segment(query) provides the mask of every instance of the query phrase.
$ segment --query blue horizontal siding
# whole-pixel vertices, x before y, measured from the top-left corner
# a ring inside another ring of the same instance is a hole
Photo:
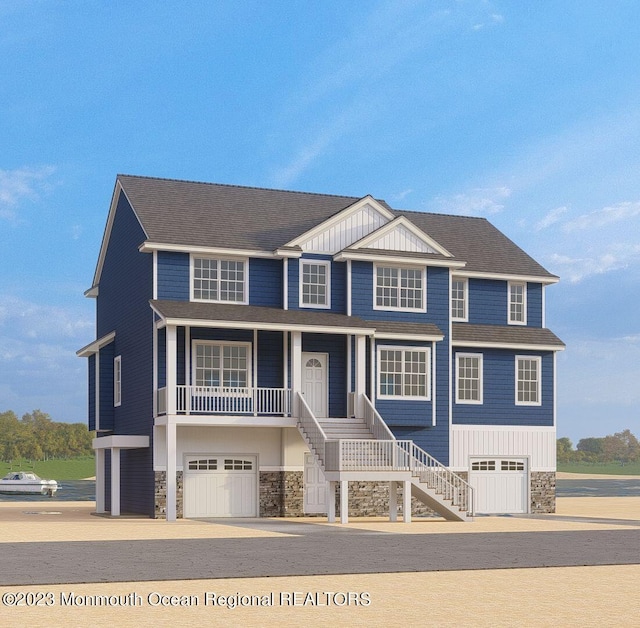
[[[253,258],[249,260],[249,303],[252,305],[281,308],[283,303],[282,266],[282,261],[270,259]]]
[[[274,388],[279,388],[284,387],[283,382],[283,332],[260,331],[258,334],[258,356],[257,379],[256,385],[259,387]]]
[[[95,426],[96,410],[95,396],[96,386],[95,368],[96,360],[96,354],[91,354],[88,359],[88,429],[93,432],[96,428]]]
[[[188,253],[158,251],[157,256],[157,295],[158,299],[163,300],[189,301],[190,297],[190,257]]]
[[[483,404],[460,404],[455,402],[456,388],[457,383],[454,376],[453,393],[453,422],[457,424],[536,426],[553,426],[553,356],[552,352],[538,353],[527,351],[487,350],[456,348],[456,353],[483,353]],[[515,404],[515,383],[516,355],[531,356],[542,356],[542,384],[541,388],[542,402],[541,406],[524,406]]]
[[[468,282],[468,305],[469,323],[476,324],[503,325],[508,324],[508,281],[470,278]],[[527,287],[527,326],[542,327],[542,284],[528,282]]]
[[[99,430],[114,430],[114,380],[114,343],[110,343],[101,349],[99,353],[99,376],[100,380],[99,395]]]

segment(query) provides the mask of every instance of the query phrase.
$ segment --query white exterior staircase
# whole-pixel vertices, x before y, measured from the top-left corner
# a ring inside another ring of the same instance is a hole
[[[397,440],[367,397],[363,395],[365,409],[363,418],[316,418],[300,394],[299,399],[300,407],[298,428],[328,480],[344,480],[411,481],[411,494],[447,520],[458,521],[470,521],[473,517],[473,499],[472,488],[468,483],[409,440]]]

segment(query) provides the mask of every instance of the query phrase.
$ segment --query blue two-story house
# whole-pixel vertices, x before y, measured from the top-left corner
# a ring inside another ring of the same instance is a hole
[[[545,325],[545,289],[558,280],[484,219],[395,210],[379,200],[118,175],[92,286],[85,295],[97,299],[96,339],[77,353],[88,358],[89,428],[95,431],[97,512],[148,514],[153,517],[293,516],[322,513],[334,515],[387,513],[394,519],[400,505],[406,522],[423,504],[445,517],[464,520],[474,512],[551,512],[555,509],[556,354],[564,345]]]

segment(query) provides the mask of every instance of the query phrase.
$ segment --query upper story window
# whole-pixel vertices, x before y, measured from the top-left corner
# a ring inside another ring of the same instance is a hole
[[[456,391],[456,402],[464,404],[481,404],[483,401],[483,356],[480,354],[456,354],[456,361],[457,382]]]
[[[451,316],[453,320],[466,321],[468,320],[468,280],[460,278],[453,277],[452,281],[451,296]]]
[[[192,300],[224,302],[247,303],[247,260],[241,260],[192,257]]]
[[[122,399],[122,377],[121,360],[121,356],[116,356],[114,359],[114,406],[120,406]]]
[[[528,356],[516,356],[516,372],[515,374],[516,384],[515,405],[541,405],[541,358]]]
[[[430,348],[378,347],[378,395],[379,399],[409,398],[426,400],[430,399]]]
[[[374,309],[387,310],[426,311],[426,277],[425,268],[385,266],[374,266],[375,279],[374,286],[375,294]]]
[[[522,282],[508,282],[508,306],[509,310],[508,315],[508,320],[509,324],[517,324],[526,325],[526,312],[527,308],[526,297],[526,283]]]
[[[330,262],[326,261],[312,262],[301,260],[300,305],[305,307],[322,308],[330,308]]]

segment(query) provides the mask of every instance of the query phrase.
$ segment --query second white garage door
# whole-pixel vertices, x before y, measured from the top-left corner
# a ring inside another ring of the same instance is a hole
[[[184,472],[183,503],[184,517],[257,517],[257,457],[249,455],[200,455],[185,456]]]
[[[526,459],[481,458],[471,460],[470,483],[474,490],[475,512],[487,514],[500,513],[528,513],[528,477]]]

